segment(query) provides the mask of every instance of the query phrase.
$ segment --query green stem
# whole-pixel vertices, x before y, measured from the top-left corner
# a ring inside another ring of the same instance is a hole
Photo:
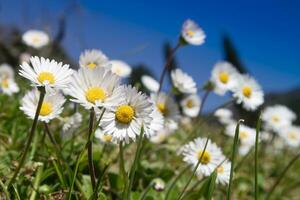
[[[95,191],[96,181],[96,176],[95,169],[93,161],[92,142],[92,135],[94,123],[94,119],[95,113],[93,107],[90,112],[89,126],[88,139],[88,159],[89,171],[91,179],[91,180],[93,191]]]
[[[256,128],[256,132],[255,147],[255,200],[258,200],[259,195],[258,194],[258,145],[259,137],[259,133],[261,126],[261,121],[260,117],[259,117]]]
[[[43,165],[39,167],[37,173],[34,183],[33,188],[33,192],[31,193],[30,200],[35,200],[36,198],[37,192],[35,191],[37,191],[40,184],[43,171]]]
[[[140,200],[144,200],[146,197],[146,196],[152,187],[153,186],[153,182],[151,181],[150,183],[146,188],[141,195],[142,196],[138,199]]]
[[[232,161],[230,172],[230,176],[227,192],[226,199],[229,200],[230,200],[232,184],[233,174],[234,167],[236,156],[237,151],[238,147],[239,135],[239,127],[241,122],[243,122],[243,120],[239,120],[236,127],[235,132],[233,147],[231,158],[231,163]]]
[[[33,139],[32,146],[31,150],[29,154],[29,160],[33,160],[36,152],[37,147],[39,143],[39,134],[35,134]]]
[[[122,196],[123,194],[122,198],[124,199],[126,195],[126,191],[128,183],[128,177],[126,173],[124,161],[124,153],[123,144],[124,143],[120,142],[119,147],[119,155],[120,163],[119,161],[120,166],[119,167],[121,175],[122,173],[124,184],[125,182],[124,186]]]
[[[42,105],[45,95],[45,87],[39,87],[40,95],[34,119],[29,136],[26,144],[24,152],[22,156],[19,164],[12,177],[9,181],[7,185],[8,185],[8,188],[13,184],[20,171],[20,170],[23,166],[26,158],[26,156],[29,150],[30,146],[31,143],[34,136],[38,121],[39,114],[41,109]]]
[[[287,172],[292,166],[300,157],[300,153],[298,153],[288,164],[281,173],[274,184],[271,188],[266,197],[266,200],[270,199],[271,196],[279,184],[281,180],[282,180]]]
[[[95,192],[94,190],[93,194],[90,199],[97,200],[98,196],[97,198],[97,194],[101,192],[103,185],[103,179],[105,174],[109,167],[109,164],[105,166],[102,173],[99,175],[98,180],[97,182]]]
[[[134,179],[136,170],[137,168],[137,164],[139,161],[141,153],[142,144],[144,133],[144,129],[142,125],[140,135],[138,139],[138,142],[135,156],[133,164],[130,171],[129,178],[129,183],[127,189],[126,196],[127,194],[127,199],[130,199],[130,195]]]
[[[209,138],[207,138],[206,141],[204,148],[198,161],[193,171],[191,176],[186,184],[184,188],[177,199],[180,200],[182,199],[183,195],[188,187],[194,176],[198,168],[201,163],[202,158],[206,150],[208,144]]]

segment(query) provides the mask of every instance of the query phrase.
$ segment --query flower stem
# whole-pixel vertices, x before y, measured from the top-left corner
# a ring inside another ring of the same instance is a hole
[[[129,183],[127,189],[126,196],[127,194],[127,199],[130,200],[130,194],[132,187],[135,175],[136,169],[137,169],[137,165],[139,161],[141,153],[143,138],[144,134],[144,130],[143,126],[142,126],[139,138],[138,137],[138,142],[135,156],[134,161],[131,168],[129,176]]]
[[[140,196],[139,200],[143,200],[147,198],[146,197],[148,193],[152,187],[153,185],[153,183],[152,180],[146,188],[141,195],[141,198]]]
[[[256,200],[260,199],[257,197],[259,196],[258,193],[258,147],[259,133],[261,126],[261,118],[259,117],[256,128],[256,132],[255,147],[255,200]]]
[[[39,187],[41,180],[43,172],[44,165],[43,167],[43,165],[39,167],[37,173],[34,183],[33,187],[34,187],[33,191],[30,197],[30,200],[34,200],[36,199],[37,191]]]
[[[157,93],[159,93],[161,91],[164,79],[165,76],[167,71],[169,68],[174,56],[176,51],[178,50],[181,45],[181,44],[179,41],[177,44],[172,50],[168,58],[167,59],[167,60],[163,69],[162,73],[160,77],[159,84],[159,89]]]
[[[42,105],[45,95],[45,87],[39,87],[40,95],[37,107],[35,114],[34,119],[29,136],[26,144],[25,149],[22,156],[19,164],[13,175],[13,177],[9,180],[8,185],[7,183],[8,188],[13,184],[20,171],[24,164],[26,157],[27,154],[29,150],[30,146],[31,143],[34,136],[38,121],[39,114],[41,109]]]
[[[226,199],[229,200],[230,200],[232,184],[233,175],[234,167],[236,156],[237,151],[238,147],[239,135],[239,131],[240,123],[244,121],[243,120],[239,120],[236,127],[235,132],[233,147],[232,152],[231,159],[231,163],[232,161],[230,172],[230,176],[227,192]]]
[[[96,177],[94,165],[93,160],[92,143],[92,135],[94,123],[94,119],[95,113],[94,109],[92,108],[90,112],[89,126],[88,139],[88,160],[89,170],[91,178],[92,188],[93,186],[93,191],[95,190],[96,182]]]
[[[208,144],[209,138],[207,138],[206,141],[204,148],[198,161],[193,171],[191,176],[186,184],[184,188],[177,199],[180,200],[182,199],[183,195],[188,187],[194,176],[198,168],[201,163],[202,158],[206,150]]]
[[[121,175],[122,173],[124,185],[122,196],[123,194],[122,199],[126,198],[125,197],[125,195],[128,183],[128,177],[125,170],[124,157],[124,153],[123,144],[124,143],[120,142],[119,147],[119,159],[120,163],[119,161],[120,166],[119,167]]]
[[[203,96],[201,106],[200,104],[199,114],[197,115],[201,116],[203,111],[204,105],[210,93],[210,90],[206,90]]]

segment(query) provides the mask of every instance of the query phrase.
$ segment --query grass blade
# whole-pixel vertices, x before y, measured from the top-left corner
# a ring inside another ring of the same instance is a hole
[[[255,200],[258,200],[258,195],[259,197],[258,192],[258,145],[259,137],[259,133],[261,126],[261,118],[259,117],[256,128],[256,132],[255,145]]]

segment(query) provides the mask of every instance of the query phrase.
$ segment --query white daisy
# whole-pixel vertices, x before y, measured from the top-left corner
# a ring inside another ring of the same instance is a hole
[[[1,80],[3,78],[7,78],[9,79],[14,78],[14,72],[13,68],[9,65],[5,63],[3,64],[1,64],[0,67],[0,76]]]
[[[151,92],[155,92],[154,93],[158,92],[159,88],[159,84],[155,79],[150,76],[146,75],[144,75],[141,77],[141,81],[144,86]]]
[[[130,76],[132,71],[132,68],[126,63],[120,60],[110,60],[109,63],[111,64],[111,68],[112,72],[116,74],[121,77],[125,78]]]
[[[181,150],[184,157],[183,160],[187,163],[191,165],[193,170],[195,168],[203,152],[203,155],[199,165],[197,169],[197,174],[202,174],[205,176],[209,176],[214,170],[222,161],[223,157],[224,158],[220,149],[216,144],[211,142],[211,140],[208,140],[208,143],[206,148],[204,152],[204,149],[207,138],[197,138],[183,146]]]
[[[65,101],[65,99],[63,95],[57,92],[57,93],[51,95],[47,94],[45,95],[44,100],[42,104],[39,116],[39,120],[42,121],[47,122],[47,123],[51,120],[58,117],[62,111],[63,109],[63,105]],[[21,105],[20,109],[31,119],[34,119],[35,113],[38,105],[39,97],[40,95],[38,89],[34,89],[26,93],[26,95],[22,98]]]
[[[166,126],[169,128],[174,129],[172,130],[177,129],[178,123],[179,118],[180,118],[178,105],[177,105],[173,99],[166,94],[162,92],[161,91],[158,95],[156,94],[151,94],[151,98],[154,103],[155,101],[155,104],[163,116],[164,117],[165,125]]]
[[[230,63],[225,61],[221,61],[223,62],[218,62],[214,67],[212,71],[211,80],[214,85],[214,92],[219,95],[224,95],[227,91],[231,91],[233,88],[237,86],[239,79],[239,74],[235,67]]]
[[[193,21],[189,19],[185,21],[182,27],[181,36],[184,41],[185,42],[192,45],[200,45],[204,43],[205,41],[206,36],[203,30]]]
[[[195,117],[199,114],[201,102],[201,100],[199,96],[195,94],[196,95],[189,95],[184,98],[180,103],[183,110],[183,113],[187,116],[191,117]]]
[[[275,106],[270,106],[265,108],[262,112],[262,113],[261,117],[264,123],[266,129],[269,130],[276,132],[280,132],[284,126],[285,127],[290,126],[292,123],[296,118],[296,114],[291,110],[287,107],[283,105],[273,105]]]
[[[220,108],[215,111],[214,116],[218,118],[219,122],[224,125],[227,125],[234,122],[232,116],[233,118],[233,114],[231,110],[226,108]]]
[[[31,57],[30,60],[32,67],[27,63],[25,61],[21,66],[20,64],[21,69],[19,70],[19,74],[24,77],[31,81],[33,86],[44,86],[52,88],[61,89],[67,87],[71,79],[71,76],[74,70],[70,69],[68,64],[63,64],[62,62],[58,63],[54,60],[52,60],[46,59],[42,57],[40,58],[36,56],[35,57]]]
[[[282,129],[280,133],[281,138],[283,139],[288,146],[295,147],[299,147],[300,145],[300,127],[298,126],[290,126]]]
[[[165,188],[165,182],[160,178],[155,178],[153,181],[153,187],[156,191],[160,191],[159,192],[164,190]]]
[[[178,89],[181,92],[185,94],[193,94],[197,92],[197,89],[196,84],[193,79],[193,78],[189,76],[189,75],[185,73],[180,69],[176,69],[171,72],[171,76],[174,87]]]
[[[109,134],[105,134],[100,128],[98,128],[95,133],[95,137],[99,139],[101,143],[106,144],[107,144],[110,143],[108,144],[114,143],[113,138],[113,136]]]
[[[108,67],[109,65],[107,56],[101,51],[99,50],[93,49],[91,50],[86,50],[80,55],[80,59],[79,62],[80,66],[84,68],[86,67],[92,69],[100,67]]]
[[[113,136],[113,139],[117,141],[117,142],[124,141],[127,143],[131,140],[135,141],[136,138],[140,133],[142,126],[144,131],[145,136],[148,137],[152,135],[151,124],[152,119],[151,115],[153,111],[153,105],[148,97],[140,92],[138,92],[136,88],[129,86],[120,86],[125,94],[126,98],[116,106],[105,112],[101,121],[100,125],[104,132]]]
[[[264,100],[264,94],[260,86],[254,79],[247,75],[241,75],[239,81],[238,85],[234,88],[233,89],[233,96],[237,99],[237,103],[242,104],[245,109],[248,110],[252,110],[250,111],[256,110],[259,106],[263,104]]]
[[[223,185],[225,185],[229,183],[230,174],[231,166],[231,162],[226,160],[226,161],[219,166],[218,166],[216,170],[217,170],[217,174],[216,183],[219,184],[219,183]]]
[[[155,103],[153,101],[152,104],[152,108],[153,110],[150,116],[152,119],[151,123],[150,124],[149,130],[148,137],[152,137],[154,135],[159,131],[163,129],[164,125],[164,118],[162,114],[158,109]]]
[[[79,68],[78,72],[74,72],[71,82],[68,88],[64,91],[72,97],[71,101],[75,102],[80,104],[87,109],[102,107],[109,108],[109,107],[117,105],[119,101],[122,101],[123,95],[117,88],[119,84],[119,77],[111,72],[109,68],[98,67],[94,69],[86,68]]]
[[[2,79],[0,78],[1,83],[0,88],[1,92],[10,96],[15,93],[19,92],[19,88],[15,81],[13,80],[15,79],[9,78],[2,78]]]
[[[76,113],[68,117],[63,118],[63,120],[64,124],[62,129],[64,133],[71,132],[72,132],[77,129],[80,125],[82,121],[82,115],[78,112],[76,112]]]
[[[241,144],[238,149],[238,153],[242,156],[244,156],[249,153],[249,152],[253,146],[254,145],[246,144]]]
[[[252,146],[255,144],[256,132],[256,130],[245,125],[241,124],[240,123],[239,132],[239,137],[241,144],[246,144]],[[236,123],[232,123],[227,126],[225,130],[225,134],[230,135],[228,136],[234,137],[235,133],[236,125],[237,125]]]
[[[151,142],[155,144],[160,144],[164,142],[172,133],[172,131],[171,130],[167,128],[162,128],[164,129],[159,130],[156,134],[151,136],[150,139]]]
[[[29,30],[23,34],[22,39],[24,43],[28,46],[30,46],[34,48],[39,49],[42,47],[46,46],[49,42],[50,40],[48,34],[43,31],[37,30]]]

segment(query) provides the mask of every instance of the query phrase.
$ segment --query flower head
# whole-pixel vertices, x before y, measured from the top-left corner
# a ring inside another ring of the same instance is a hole
[[[19,92],[19,88],[15,81],[13,80],[15,79],[9,78],[0,78],[0,91],[10,96],[15,93]]]
[[[183,113],[187,116],[191,117],[195,117],[199,114],[201,102],[201,100],[199,96],[195,94],[196,95],[189,95],[184,98],[180,103],[183,110]]]
[[[111,69],[113,73],[121,77],[126,78],[126,77],[130,76],[131,72],[132,72],[132,68],[126,63],[122,61],[118,60],[113,60],[109,61],[109,62],[111,66]]]
[[[158,92],[159,88],[159,84],[155,79],[150,76],[146,75],[144,75],[141,77],[141,81],[144,86],[151,92]]]
[[[288,146],[293,147],[299,147],[300,145],[300,127],[298,126],[291,126],[283,128],[281,132],[280,131],[280,136],[285,142]]]
[[[186,43],[193,45],[200,45],[204,43],[205,41],[206,36],[203,30],[193,21],[189,19],[185,21],[182,27],[181,36],[181,37],[184,41]]]
[[[109,134],[105,134],[100,128],[98,128],[95,133],[95,137],[99,139],[101,143],[105,144],[109,144],[114,143],[113,138],[113,136]]]
[[[100,67],[105,67],[109,66],[108,59],[106,55],[102,53],[102,51],[94,49],[90,50],[85,50],[80,56],[79,63],[81,67],[86,68],[94,69]]]
[[[219,184],[225,185],[229,183],[230,173],[231,166],[231,162],[226,160],[226,161],[222,163],[222,164],[218,166],[216,170],[217,170],[217,174],[216,183],[221,183]]]
[[[0,78],[2,79],[6,79],[4,78],[10,79],[14,78],[14,71],[11,66],[5,63],[3,64],[1,64],[0,67]]]
[[[227,125],[234,122],[232,117],[233,115],[232,111],[230,109],[224,108],[220,108],[215,111],[214,116],[217,117],[221,124],[226,125]]]
[[[23,34],[22,39],[24,43],[28,46],[30,46],[34,48],[39,49],[45,46],[49,43],[50,40],[48,34],[42,31],[38,30],[29,30]]]
[[[185,73],[180,69],[176,69],[171,72],[171,76],[174,87],[178,89],[181,92],[185,94],[193,94],[197,92],[197,89],[196,84],[193,79],[193,78],[189,76],[189,75]]]

